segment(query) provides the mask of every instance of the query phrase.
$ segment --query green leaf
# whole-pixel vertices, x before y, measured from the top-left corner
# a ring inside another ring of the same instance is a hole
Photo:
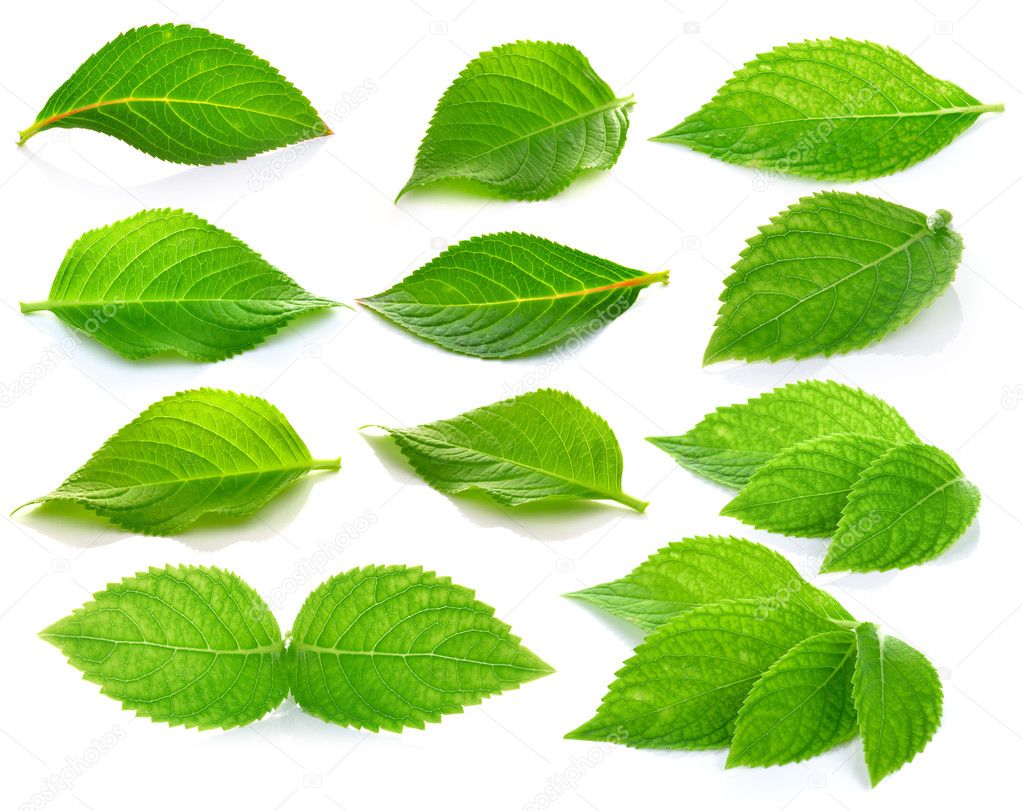
[[[857,652],[855,672],[853,679],[853,695],[871,784],[875,786],[886,776],[896,771],[922,751],[940,725],[943,698],[941,683],[935,670],[926,657],[900,640],[880,634],[876,625],[865,622],[856,628]]]
[[[646,274],[538,237],[520,233],[506,232],[471,238],[455,245],[388,290],[359,302],[413,333],[452,351],[483,358],[506,358],[531,353],[574,338],[585,338],[625,312],[635,302],[640,289],[656,282],[668,283],[668,271]]]
[[[864,435],[844,433],[827,435],[801,441],[784,450],[758,468],[733,500],[722,509],[721,515],[733,517],[760,529],[803,537],[831,537],[837,529],[851,489],[865,469],[893,445],[890,441]]]
[[[47,102],[32,125],[20,133],[20,145],[40,131],[53,128],[83,128],[111,135],[153,156],[176,163],[209,165],[227,163],[314,137],[332,134],[306,98],[274,68],[242,45],[201,28],[170,24],[146,26],[123,33],[87,59]]]
[[[935,447],[918,443],[908,443],[890,449],[866,468],[852,489],[821,571],[883,571],[921,563],[942,554],[967,530],[976,515],[980,501],[980,491],[967,480],[954,460]]]
[[[22,313],[50,310],[65,323],[93,337],[127,358],[142,358],[168,350],[197,361],[217,361],[257,345],[300,313],[340,306],[335,302],[311,295],[235,237],[191,213],[164,209],[143,211],[127,219],[87,232],[71,246],[55,277],[48,300],[21,305]]]
[[[831,381],[808,380],[778,388],[746,402],[717,409],[684,435],[648,438],[652,443],[674,457],[681,466],[726,486],[741,487],[760,466],[793,444],[810,438],[833,433],[857,433],[897,442],[915,441],[917,437],[898,413],[888,404],[860,390]]]
[[[1002,104],[983,104],[957,86],[929,75],[903,53],[873,43],[834,38],[785,45],[760,55],[733,75],[710,102],[677,126],[652,140],[679,143],[726,162],[825,180],[860,180],[897,172],[939,151],[972,125],[981,113],[1003,111]]]
[[[940,209],[931,219],[919,212],[864,195],[825,191],[803,199],[778,215],[751,240],[726,280],[716,327],[705,352],[704,364],[730,359],[751,361],[839,354],[866,347],[904,325],[943,294],[953,280],[962,254],[962,238],[950,228],[951,214]]]
[[[92,600],[41,632],[40,636],[58,647],[87,680],[100,685],[103,694],[120,701],[125,709],[160,722],[189,727],[226,729],[255,721],[280,704],[288,692],[283,656],[284,645],[278,624],[259,595],[235,575],[222,569],[192,566],[168,567],[137,574],[96,593]]]
[[[440,180],[469,179],[512,199],[531,200],[548,198],[563,190],[582,170],[609,169],[615,163],[625,141],[632,98],[616,98],[609,86],[595,73],[586,57],[569,44],[519,41],[494,48],[471,61],[441,97],[417,155],[413,174],[398,196]]]
[[[476,600],[472,591],[419,568],[377,566],[353,570],[331,578],[309,596],[296,619],[287,654],[292,691],[301,708],[324,720],[353,727],[397,732],[406,727],[424,728],[425,723],[439,721],[442,715],[461,712],[464,707],[554,671],[520,644],[507,625],[494,617],[492,608]]]
[[[514,506],[536,501],[575,499],[609,499],[642,512],[648,504],[625,494],[621,488],[623,463],[619,444],[607,423],[569,394],[551,389],[543,389],[476,409],[446,420],[405,429],[384,427],[417,473],[433,488],[448,494],[480,490],[499,503]]]
[[[806,583],[787,559],[764,546],[734,537],[702,536],[671,543],[657,552],[623,578],[566,595],[587,602],[634,623],[644,630],[652,630],[688,610],[728,599],[758,599],[766,607],[792,602],[809,611],[837,619],[848,620],[853,618],[830,595]]]
[[[103,446],[56,490],[30,503],[71,502],[84,506],[123,529],[146,534],[169,535],[182,530],[207,513],[238,517],[251,515],[291,482],[316,469],[338,470],[341,460],[316,460],[279,410],[261,398],[213,389],[200,389],[177,393],[155,403],[106,441]]]
[[[792,603],[766,609],[761,599],[727,600],[691,609],[654,630],[619,671],[594,718],[566,736],[571,739],[620,742],[632,748],[707,749],[729,746],[742,702],[763,673],[797,643],[810,636],[834,630],[832,621]]]
[[[799,642],[774,663],[753,687],[739,712],[726,767],[777,765],[800,761],[824,752],[855,737],[857,729],[857,718],[852,696],[852,680],[856,657],[856,637],[850,629],[842,629],[816,635]]]

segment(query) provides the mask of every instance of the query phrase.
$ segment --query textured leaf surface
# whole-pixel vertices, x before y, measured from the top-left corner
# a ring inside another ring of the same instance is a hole
[[[758,467],[788,447],[803,440],[832,433],[857,433],[897,442],[915,441],[917,437],[904,420],[891,406],[863,391],[830,381],[807,380],[784,386],[743,403],[717,409],[684,435],[671,437],[651,437],[651,442],[675,458],[681,466],[719,483],[733,487],[741,487]]]
[[[791,603],[766,610],[761,599],[728,600],[692,609],[654,630],[618,673],[595,717],[568,735],[569,739],[610,740],[639,748],[704,749],[727,747],[733,734],[736,718],[745,698],[762,674],[792,647],[805,638],[835,629],[831,621]]]
[[[856,657],[856,638],[852,630],[842,629],[812,636],[796,644],[770,667],[753,687],[740,710],[728,757],[728,766],[768,766],[800,761],[821,753],[852,738],[857,732],[857,718],[852,696],[852,680]]]
[[[292,691],[301,708],[327,721],[366,729],[398,731],[405,727],[420,727],[486,698],[552,672],[551,668],[521,645],[508,626],[493,616],[493,609],[476,600],[472,591],[417,568],[394,566],[357,569],[331,578],[310,595],[297,616],[288,653]]]
[[[764,546],[734,537],[703,536],[672,543],[657,552],[624,578],[567,595],[592,604],[634,623],[645,630],[651,630],[690,609],[728,599],[759,599],[766,609],[783,602],[794,602],[809,611],[838,619],[851,619],[850,615],[828,594],[806,583],[787,559]]]
[[[757,469],[733,500],[723,508],[722,515],[734,517],[757,528],[804,537],[831,537],[837,529],[851,489],[864,470],[892,446],[891,442],[867,435],[846,433],[828,435],[802,441],[784,450]]]
[[[476,409],[450,419],[406,429],[385,427],[417,473],[435,489],[450,494],[481,490],[501,504],[516,505],[543,500],[586,499],[611,499],[642,512],[647,504],[622,492],[621,483],[623,464],[619,444],[607,423],[572,396],[556,390],[544,389]]]
[[[922,213],[875,198],[857,194],[826,192],[804,198],[780,214],[751,239],[726,282],[716,326],[705,353],[705,364],[730,359],[753,361],[842,353],[868,346],[903,325],[934,301],[950,286],[962,253],[962,239],[949,226],[951,214],[941,210],[930,219]]]
[[[458,243],[385,292],[362,300],[363,304],[415,334],[453,351],[484,358],[508,358],[544,349],[573,337],[585,338],[626,311],[635,302],[640,289],[656,282],[667,282],[669,272],[643,273],[535,236],[518,233],[499,233],[472,238]]]
[[[94,595],[94,599],[44,630],[40,636],[60,649],[85,678],[101,686],[103,693],[123,703],[124,708],[161,722],[200,728],[230,728],[255,721],[280,704],[288,692],[281,632],[266,603],[234,574],[215,568],[187,566],[150,570],[112,585]]]
[[[48,300],[21,305],[22,313],[48,309],[67,324],[90,335],[127,358],[141,358],[169,350],[198,361],[216,361],[255,346],[301,313],[337,306],[334,302],[311,295],[235,237],[191,213],[163,209],[142,211],[134,216],[84,234],[70,248],[54,280]]]
[[[529,200],[548,198],[562,190],[584,169],[609,169],[616,161],[626,138],[631,98],[616,98],[610,87],[593,71],[586,57],[570,45],[547,42],[516,42],[496,47],[471,61],[440,99],[417,156],[413,174],[399,195],[440,180],[470,179],[511,198]]]
[[[759,55],[728,80],[710,103],[655,140],[674,142],[731,163],[828,180],[854,180],[875,177],[899,171],[937,152],[966,130],[983,112],[1002,111],[1002,105],[985,105],[954,84],[931,76],[901,52],[871,43],[835,38],[790,44]]]
[[[87,507],[122,528],[146,534],[173,535],[209,512],[238,518],[251,514],[289,484],[314,469],[339,469],[339,460],[314,460],[304,443],[278,409],[257,397],[210,389],[201,389],[178,393],[155,403],[115,434],[56,490],[32,503],[71,502]]]
[[[864,622],[856,629],[857,651],[853,693],[868,771],[873,785],[911,761],[925,746],[940,725],[943,699],[941,683],[931,663],[919,652],[900,640],[880,634],[876,625]]]
[[[331,132],[304,96],[272,67],[240,44],[203,29],[182,25],[155,25],[131,30],[117,37],[84,62],[50,98],[32,125],[20,134],[21,144],[40,131],[52,128],[83,128],[112,135],[147,153],[167,161],[190,164],[222,164]]]
[[[821,571],[881,571],[909,566],[932,559],[947,550],[970,526],[979,508],[980,492],[966,479],[956,462],[939,449],[918,443],[909,443],[890,449],[868,467],[853,487],[833,541],[822,566]]]

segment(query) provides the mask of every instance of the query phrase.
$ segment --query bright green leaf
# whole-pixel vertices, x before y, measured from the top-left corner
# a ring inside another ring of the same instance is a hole
[[[234,574],[215,568],[187,566],[152,569],[114,584],[95,594],[92,600],[41,632],[41,637],[58,647],[88,680],[101,686],[103,694],[120,701],[125,709],[160,722],[203,729],[236,727],[255,721],[280,704],[288,692],[283,656],[285,650],[280,629],[264,601]]]
[[[972,125],[981,113],[1002,111],[1002,104],[984,104],[952,83],[935,78],[902,53],[873,43],[831,38],[785,45],[759,55],[733,75],[710,102],[677,126],[652,140],[678,143],[727,162],[826,180],[855,180],[876,177],[899,171],[937,152]]]
[[[113,224],[87,232],[72,245],[58,271],[47,300],[21,305],[22,313],[49,310],[67,324],[90,335],[127,358],[141,358],[169,350],[197,361],[217,361],[255,346],[301,313],[339,306],[334,302],[309,294],[237,238],[191,213],[163,209],[144,211]]]
[[[40,131],[52,128],[84,128],[111,135],[151,155],[171,162],[202,165],[227,163],[331,132],[304,96],[273,67],[240,44],[200,28],[168,24],[143,27],[123,33],[86,60],[51,97],[30,127],[20,133],[20,145]]]
[[[887,451],[866,468],[852,489],[821,571],[882,571],[921,563],[942,554],[967,530],[976,515],[980,501],[980,491],[966,479],[956,462],[939,449],[918,443],[907,443]]]
[[[841,629],[812,636],[796,644],[770,667],[753,687],[739,712],[734,736],[730,747],[727,766],[768,766],[800,761],[826,751],[854,737],[857,730],[857,718],[852,696],[852,680],[856,657],[856,637],[850,629]]]
[[[453,351],[484,358],[506,358],[530,353],[573,338],[580,339],[591,335],[632,306],[640,289],[656,282],[667,282],[669,272],[643,273],[529,234],[506,232],[470,238],[455,245],[388,290],[360,302],[413,333]]]
[[[405,727],[423,728],[426,722],[438,722],[443,714],[460,713],[464,707],[553,672],[551,668],[520,644],[507,625],[494,617],[492,608],[476,600],[472,591],[419,568],[377,566],[353,570],[330,579],[309,596],[296,619],[287,654],[292,692],[302,709],[327,721],[376,731],[382,729],[398,732]]]
[[[681,466],[719,483],[733,487],[741,487],[759,466],[790,446],[803,440],[831,433],[857,433],[897,442],[915,441],[917,437],[898,413],[888,404],[860,390],[830,381],[807,380],[784,386],[743,403],[717,409],[684,435],[671,437],[651,437],[649,441],[674,457]]]
[[[825,192],[806,197],[777,216],[754,236],[727,278],[715,330],[705,351],[704,364],[730,359],[751,361],[839,354],[867,346],[899,328],[935,301],[951,284],[962,253],[962,239],[949,226],[951,215],[942,210],[930,218],[919,212],[872,197],[840,192]]]
[[[658,627],[638,648],[617,675],[595,717],[565,737],[573,739],[619,742],[633,748],[708,749],[728,746],[735,728],[736,717],[747,695],[766,670],[797,643],[810,636],[834,630],[834,622],[793,603],[767,608],[761,599],[729,600],[694,608]]]
[[[837,529],[851,489],[865,469],[893,445],[890,441],[864,435],[844,433],[827,435],[801,441],[784,450],[757,469],[733,500],[722,509],[722,515],[733,517],[760,529],[804,537],[831,537]]]
[[[551,389],[542,389],[464,413],[456,417],[406,429],[385,427],[416,472],[434,489],[450,494],[481,490],[500,504],[515,505],[544,500],[586,499],[609,499],[643,512],[647,504],[624,493],[621,488],[623,463],[619,444],[607,423],[569,394]]]
[[[578,50],[567,44],[519,41],[494,48],[472,60],[442,96],[420,147],[412,175],[398,196],[441,180],[468,179],[479,183],[506,197],[525,200],[545,199],[561,191],[583,170],[609,168],[615,164],[626,137],[631,98],[617,98]]]
[[[71,502],[84,506],[124,529],[145,534],[168,535],[182,530],[207,513],[238,517],[251,515],[285,487],[313,469],[337,470],[341,460],[315,460],[282,413],[269,403],[257,397],[210,389],[181,392],[156,402],[107,440],[101,448],[54,492],[28,503]]]
[[[706,536],[683,539],[664,547],[623,578],[566,595],[587,602],[632,622],[645,630],[652,630],[687,610],[728,599],[759,599],[766,608],[790,602],[794,602],[809,611],[838,619],[848,620],[852,618],[830,595],[807,584],[787,559],[764,546],[734,537]]]
[[[900,640],[880,634],[876,625],[865,622],[856,628],[857,654],[853,686],[853,693],[868,771],[873,785],[911,761],[925,746],[940,725],[943,698],[941,683],[933,666],[922,654]]]

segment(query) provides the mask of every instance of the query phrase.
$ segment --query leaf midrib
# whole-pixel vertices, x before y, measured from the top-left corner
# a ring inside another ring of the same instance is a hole
[[[952,108],[941,108],[931,111],[898,111],[890,113],[841,115],[808,117],[749,123],[751,124],[726,127],[715,127],[701,131],[701,135],[710,132],[722,132],[803,123],[820,123],[833,121],[891,119],[948,115],[979,114],[987,112],[1003,112],[1004,104],[979,104]],[[666,141],[687,138],[687,136],[667,133],[650,139],[655,141],[660,140]]]
[[[495,461],[507,463],[590,491],[598,494],[602,497],[632,506],[628,501],[623,503],[622,499],[632,499],[623,490],[611,491],[591,483],[579,481],[557,473],[533,466],[521,461],[511,459],[464,445],[458,445],[442,440],[435,440],[431,439],[431,443],[449,448],[468,451]],[[394,434],[409,436],[411,433],[380,426]],[[480,486],[466,483],[467,487]]]
[[[146,488],[213,480],[221,480],[254,475],[300,472],[310,472],[316,469],[335,469],[339,464],[339,460],[311,460],[301,464],[241,470],[224,473],[138,483],[92,490],[79,494],[73,494],[75,498],[87,498],[96,495],[113,494],[140,488]],[[70,482],[65,482],[56,491],[27,504],[37,503],[61,495],[62,488]]]
[[[656,273],[650,273],[600,286],[539,296],[532,296],[493,301],[469,301],[450,303],[423,302],[419,301],[407,302],[382,302],[389,304],[406,304],[412,306],[422,306],[436,308],[504,306],[541,301],[551,301],[575,297],[582,297],[593,294],[619,289],[644,286],[666,280],[668,276],[668,270]],[[375,296],[368,299],[361,299],[360,302],[373,308],[378,302]]]
[[[433,658],[464,663],[482,665],[490,667],[510,667],[526,671],[548,673],[550,669],[528,667],[511,663],[497,662],[440,654],[432,652],[413,653],[389,652],[374,650],[361,650],[326,647],[293,640],[291,646],[294,650],[319,654],[340,656],[349,655],[358,656],[408,658]]]
[[[337,302],[324,299],[310,298],[249,298],[180,298],[134,299],[78,300],[54,300],[50,299],[38,302],[22,303],[21,311],[25,313],[37,310],[49,310],[68,309],[84,307],[126,306],[154,304],[243,304],[248,303],[271,304],[285,303],[304,304],[313,304],[319,306],[336,306]]]
[[[134,645],[183,652],[208,653],[214,655],[238,655],[245,656],[284,652],[284,642],[280,641],[267,645],[253,648],[223,649],[207,648],[154,642],[146,640],[120,640],[88,635],[74,634],[48,633],[43,632],[40,637],[47,640],[59,640],[70,639],[109,643],[120,645]]]
[[[303,124],[304,122],[270,112],[241,106],[196,99],[184,99],[165,97],[126,97],[117,99],[105,100],[85,105],[69,110],[54,114],[44,119],[38,120],[20,134],[19,144],[23,144],[29,138],[46,127],[64,119],[78,114],[113,105],[137,103],[155,103],[199,105],[232,110],[269,117],[295,124]]]

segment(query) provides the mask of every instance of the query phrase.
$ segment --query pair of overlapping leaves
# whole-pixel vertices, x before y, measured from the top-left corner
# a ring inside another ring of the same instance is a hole
[[[739,493],[721,512],[758,528],[797,536],[834,538],[822,563],[821,571],[872,571],[902,568],[932,559],[947,550],[968,528],[977,513],[981,496],[952,458],[938,448],[922,443],[902,417],[890,405],[862,391],[830,381],[805,381],[788,385],[741,404],[720,408],[684,435],[649,439],[688,469],[727,486],[739,488]]]
[[[935,669],[923,655],[900,640],[884,635],[874,623],[856,621],[834,598],[806,582],[786,559],[761,545],[733,537],[695,537],[668,545],[624,578],[571,594],[633,623],[649,634],[618,673],[594,718],[567,735],[571,739],[614,742],[641,749],[729,749],[727,766],[768,766],[801,761],[861,735],[870,781],[875,785],[921,752],[941,722],[942,688]]]
[[[172,566],[141,573],[108,586],[90,601],[43,631],[41,637],[57,646],[84,675],[127,709],[157,721],[201,729],[238,727],[257,720],[278,706],[290,692],[304,710],[326,721],[373,731],[419,727],[553,671],[528,650],[472,591],[414,566],[369,566],[334,576],[313,591],[301,608],[287,642],[265,601],[237,576],[216,567]]]

